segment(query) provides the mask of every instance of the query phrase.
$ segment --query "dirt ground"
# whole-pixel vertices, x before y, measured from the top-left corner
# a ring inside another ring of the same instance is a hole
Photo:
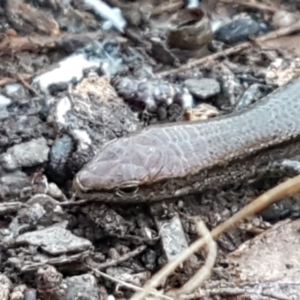
[[[279,0],[162,1],[158,0],[72,0],[0,0],[0,270],[0,300],[139,299],[300,299],[299,219],[300,209],[300,193],[287,197],[239,223],[205,248],[198,251],[156,285],[156,289],[146,297],[135,294],[159,271],[201,236],[200,223],[210,230],[227,220],[262,193],[287,179],[290,174],[274,174],[248,182],[241,182],[182,197],[150,204],[115,204],[89,201],[74,192],[72,181],[85,164],[109,141],[129,135],[151,125],[179,122],[202,121],[243,110],[299,75],[300,2]],[[200,283],[193,287],[190,280],[194,275]]]

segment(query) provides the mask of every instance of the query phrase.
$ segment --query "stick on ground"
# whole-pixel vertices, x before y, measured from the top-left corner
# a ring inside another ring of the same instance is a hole
[[[215,239],[231,228],[237,223],[248,217],[252,216],[261,211],[270,205],[286,196],[292,195],[300,191],[300,175],[288,180],[267,191],[250,203],[237,213],[211,231],[211,236]],[[130,300],[141,300],[146,297],[151,289],[155,288],[170,274],[181,264],[193,254],[209,242],[209,237],[206,237],[199,239],[192,244],[175,259],[166,265],[147,282],[144,286],[144,290],[135,294]]]

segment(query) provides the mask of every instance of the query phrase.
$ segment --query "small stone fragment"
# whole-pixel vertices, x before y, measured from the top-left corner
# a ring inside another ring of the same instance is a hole
[[[154,80],[150,79],[146,80],[137,80],[127,77],[116,77],[112,82],[117,92],[134,111],[141,112],[148,112],[151,114],[158,114],[158,109],[163,106],[167,109],[174,104],[178,104],[182,108],[190,107],[194,103],[193,98],[187,88],[177,84],[173,84],[158,80]]]
[[[12,100],[3,95],[0,94],[0,119],[4,119],[8,117],[9,115],[9,111],[8,113],[7,108],[12,102]]]
[[[159,229],[163,249],[167,258],[169,262],[171,261],[178,255],[183,251],[188,248],[188,244],[185,235],[181,222],[180,218],[178,216],[174,216],[172,219],[166,220],[161,220],[157,217],[155,213],[153,213],[157,226]],[[154,204],[151,208],[152,212],[156,209]]]
[[[19,210],[17,215],[12,221],[9,226],[10,231],[11,231],[16,237],[22,229],[29,228],[32,226],[36,225],[39,221],[45,214],[46,212],[44,208],[38,203],[34,203],[34,204],[28,207],[23,208]]]
[[[97,287],[97,282],[94,276],[90,274],[82,274],[84,275],[70,277],[65,280],[65,282],[67,286],[66,294],[64,300],[71,300],[75,299],[88,300],[99,300],[98,288]]]
[[[26,174],[18,170],[12,173],[3,174],[0,178],[0,198],[1,200],[6,199],[7,196],[9,198],[14,197],[18,197],[23,189],[31,186],[31,182]]]
[[[64,254],[68,252],[81,252],[87,250],[92,246],[91,242],[86,239],[78,237],[74,235],[69,231],[59,226],[54,226],[32,232],[28,232],[21,235],[16,238],[16,244],[28,244],[41,247],[45,251],[52,255],[57,255]]]
[[[287,27],[291,26],[297,22],[298,20],[299,22],[299,16],[293,13],[283,10],[279,10],[274,13],[274,14],[271,22],[274,27],[278,29],[279,28]]]
[[[49,158],[49,163],[47,168],[47,172],[50,180],[54,181],[56,183],[61,185],[65,183],[68,178],[69,180],[70,173],[68,167],[68,160],[71,155],[73,151],[74,145],[73,138],[66,134],[61,137],[55,140],[51,148]]]
[[[36,279],[37,291],[39,300],[40,299],[64,299],[65,294],[65,290],[62,287],[62,274],[57,271],[56,268],[50,265],[43,265],[45,266],[39,268],[37,272]]]
[[[12,288],[12,284],[9,278],[5,275],[0,273],[0,299],[3,300],[9,300],[9,298],[10,292]]]
[[[224,42],[231,45],[236,43],[248,41],[249,37],[254,37],[269,31],[269,29],[267,25],[263,23],[260,23],[248,17],[247,18],[243,17],[232,21],[232,22],[225,25],[221,27],[216,31],[215,36],[217,40]]]
[[[22,300],[36,300],[36,290],[32,289],[27,289],[29,290],[26,290],[24,294],[24,299]]]
[[[42,194],[37,194],[32,197],[25,203],[30,206],[31,206],[35,204],[39,204],[40,205],[45,209],[46,213],[41,221],[43,221],[42,225],[47,226],[51,225],[56,222],[59,223],[64,221],[66,217],[66,216],[59,202],[48,195]]]
[[[10,111],[9,113],[10,117],[3,119],[0,112],[0,125],[1,129],[0,142],[0,146],[2,149],[6,149],[15,145],[30,141],[35,138],[40,138],[41,136],[45,136],[52,139],[56,134],[54,131],[54,127],[44,121],[41,120],[38,111],[42,108],[39,102],[34,104],[32,99],[32,102],[29,102],[25,105],[14,104],[9,107]],[[38,107],[34,107],[35,104]],[[10,115],[16,115],[13,117]],[[35,156],[38,153],[34,153]]]
[[[204,78],[202,79],[188,79],[185,81],[185,85],[190,92],[191,94],[200,99],[203,100],[207,99],[220,93],[221,89],[220,90],[220,85],[218,81],[212,78]]]
[[[4,87],[3,91],[6,95],[7,96],[20,103],[24,102],[24,99],[26,102],[27,95],[26,91],[23,85],[18,83],[13,83],[15,84],[8,84]]]
[[[241,95],[237,101],[236,108],[235,106],[235,111],[240,111],[247,108],[254,103],[259,101],[262,97],[266,96],[267,93],[271,92],[271,88],[267,86],[256,83],[254,83]]]
[[[66,196],[63,193],[58,187],[55,183],[49,183],[48,187],[47,194],[53,198],[56,199],[65,201],[66,200]]]
[[[92,204],[82,209],[95,223],[99,227],[104,230],[107,235],[112,235],[125,236],[130,230],[134,225],[127,221],[120,215],[114,210],[108,207],[104,204],[100,206],[96,204]]]
[[[24,167],[30,167],[38,165],[47,161],[48,160],[49,148],[47,145],[47,140],[43,137],[36,139],[32,139],[31,141],[16,145],[8,149],[7,152],[8,153],[12,154],[15,158],[19,166]]]
[[[4,153],[0,155],[0,164],[3,168],[4,170],[8,172],[12,172],[16,170],[18,168],[18,164],[15,158],[12,154],[8,153]]]
[[[270,64],[265,73],[266,79],[266,83],[269,85],[277,85],[280,87],[285,85],[291,80],[297,76],[298,76],[300,64],[300,59],[297,57],[292,59],[282,58],[277,58]]]
[[[10,295],[10,300],[24,300],[25,296],[25,292],[27,288],[25,284],[21,284],[23,285],[19,285],[15,287],[14,288],[11,294]]]

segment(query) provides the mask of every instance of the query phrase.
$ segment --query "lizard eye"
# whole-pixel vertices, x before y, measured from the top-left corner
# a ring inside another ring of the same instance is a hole
[[[136,186],[130,186],[132,187],[127,187],[119,188],[116,193],[121,196],[124,195],[133,195],[137,193],[138,189],[138,187]]]

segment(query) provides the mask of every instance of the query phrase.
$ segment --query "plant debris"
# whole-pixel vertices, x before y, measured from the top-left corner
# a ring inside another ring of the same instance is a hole
[[[246,109],[279,86],[300,75],[298,46],[300,25],[298,1],[258,1],[228,0],[215,1],[105,0],[46,1],[38,0],[0,0],[0,137],[0,251],[1,257],[0,280],[0,299],[15,300],[127,299],[140,299],[142,287],[155,286],[156,290],[149,291],[153,299],[233,299],[288,299],[299,294],[297,243],[297,231],[299,212],[299,193],[285,197],[281,202],[265,207],[258,205],[254,215],[232,227],[232,221],[246,211],[240,208],[286,178],[275,177],[231,186],[154,204],[124,206],[91,202],[87,199],[78,199],[72,185],[74,175],[105,145],[115,139],[131,134],[152,124],[198,121],[205,121],[232,112]],[[206,248],[194,253],[166,278],[160,273],[183,258],[198,242]],[[232,228],[213,241],[223,224]],[[163,280],[155,282],[160,275]]]

